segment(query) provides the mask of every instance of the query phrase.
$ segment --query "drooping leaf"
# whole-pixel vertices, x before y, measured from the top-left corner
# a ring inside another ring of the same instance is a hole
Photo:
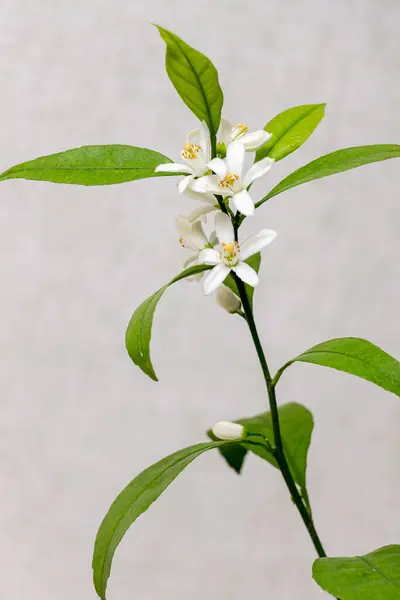
[[[169,175],[165,173],[155,173],[155,169],[158,165],[172,162],[169,158],[153,150],[126,145],[112,144],[114,145],[85,146],[37,158],[12,167],[0,175],[0,181],[18,178],[66,184],[76,184],[90,186],[117,184],[140,179]]]
[[[278,410],[280,419],[281,433],[286,457],[293,476],[297,484],[302,488],[306,489],[306,473],[308,449],[310,445],[313,426],[313,417],[308,409],[298,403],[289,403],[281,405]],[[278,469],[275,459],[268,450],[260,445],[246,441],[228,448],[220,448],[221,453],[232,468],[240,474],[247,451],[251,451],[267,461]],[[235,421],[245,426],[250,433],[268,439],[272,444],[274,439],[271,416],[270,412],[265,412],[250,418],[239,419]],[[214,439],[210,429],[207,434]]]
[[[364,165],[393,158],[400,157],[400,145],[390,144],[374,145],[355,147],[339,150],[323,156],[307,164],[291,174],[283,180],[276,186],[262,199],[255,206],[260,206],[269,199],[296,186],[324,177],[349,170]]]
[[[329,340],[313,347],[286,363],[277,373],[274,379],[276,383],[285,369],[295,362],[306,362],[336,369],[360,377],[377,385],[388,391],[400,396],[400,362],[375,345],[365,339],[348,337]]]
[[[400,545],[389,545],[362,556],[330,558],[320,558],[315,561],[313,567],[313,577],[321,588],[341,600],[398,600],[400,596]]]
[[[174,34],[161,27],[157,26],[161,36],[167,45],[166,60],[166,67],[167,73],[176,90],[184,102],[200,121],[205,121],[209,127],[211,135],[215,136],[219,127],[223,102],[223,93],[219,84],[217,70],[211,61],[204,55],[184,42],[184,41]]]
[[[159,301],[168,287],[174,283],[187,277],[198,274],[214,267],[207,265],[197,265],[186,269],[142,303],[135,311],[128,325],[126,333],[126,347],[129,355],[135,364],[154,381],[158,381],[150,357],[150,345],[154,313]]]
[[[258,273],[260,268],[261,262],[261,253],[257,253],[252,256],[248,258],[245,262],[250,266]],[[225,281],[224,284],[228,287],[239,297],[239,292],[236,285],[235,281],[231,274],[230,274]],[[253,303],[253,297],[255,288],[247,284],[245,286],[250,303],[251,307]]]
[[[195,459],[206,451],[216,448],[232,446],[236,442],[222,441],[216,441],[197,444],[180,450],[164,458],[139,474],[116,498],[102,522],[96,537],[93,559],[93,577],[95,589],[102,600],[105,600],[107,583],[110,574],[113,557],[118,546],[127,531],[137,518],[149,508],[152,503],[156,500],[181,472],[188,465]]]
[[[324,116],[326,104],[312,104],[298,106],[288,109],[274,117],[264,128],[268,132],[273,136],[257,151],[255,160],[256,162],[268,156],[278,161],[291,153],[297,149],[308,139]]]

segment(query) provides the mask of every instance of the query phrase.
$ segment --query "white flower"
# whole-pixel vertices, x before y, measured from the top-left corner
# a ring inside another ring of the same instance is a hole
[[[201,251],[199,257],[199,262],[215,266],[207,275],[203,284],[203,292],[207,295],[216,290],[223,282],[232,270],[242,281],[253,287],[257,285],[259,281],[257,273],[244,261],[248,258],[261,250],[261,249],[274,240],[277,235],[275,231],[265,229],[245,240],[241,246],[235,240],[233,227],[229,216],[224,213],[220,212],[216,214],[215,223],[216,235],[221,246],[220,252],[214,248],[206,248]]]
[[[189,218],[181,216],[178,216],[175,221],[176,226],[180,235],[180,243],[183,248],[187,248],[192,252],[184,262],[184,268],[185,268],[199,264],[199,256],[201,251],[206,248],[210,248],[211,245],[204,231],[200,221],[191,222]],[[203,273],[200,273],[187,278],[189,280],[198,280],[202,278]]]
[[[198,193],[210,193],[232,198],[232,203],[235,209],[247,216],[254,214],[254,203],[247,189],[254,181],[267,173],[272,167],[274,160],[268,157],[264,158],[253,165],[246,174],[243,174],[244,161],[245,155],[245,147],[240,143],[228,145],[226,159],[216,158],[209,163],[209,166],[216,174],[201,177],[193,182],[192,186],[192,190]]]
[[[208,163],[211,161],[211,143],[209,129],[204,121],[200,123],[200,128],[196,129],[189,133],[187,140],[181,152],[181,156],[184,162],[180,163],[167,163],[156,166],[155,172],[188,174],[179,184],[178,188],[180,193],[187,193],[192,196],[190,187],[196,177],[202,177],[209,169]],[[196,194],[195,198],[216,203],[215,198],[202,194]]]
[[[221,285],[216,291],[216,295],[215,297],[218,304],[230,314],[235,314],[240,310],[241,306],[241,301],[233,291],[224,285]]]
[[[219,144],[223,144],[227,149],[231,143],[232,144],[240,143],[244,146],[246,151],[253,151],[257,150],[265,144],[273,135],[262,129],[248,134],[248,127],[244,124],[240,124],[233,126],[230,122],[221,117],[221,121],[217,136],[217,140]]]
[[[217,423],[212,427],[212,431],[215,437],[221,440],[238,440],[242,439],[245,435],[245,428],[241,425],[237,423],[226,421],[222,421]]]

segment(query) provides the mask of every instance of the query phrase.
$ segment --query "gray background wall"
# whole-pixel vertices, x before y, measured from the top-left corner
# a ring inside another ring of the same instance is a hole
[[[174,216],[194,206],[179,196],[171,178],[93,189],[20,181],[4,182],[0,189],[0,309],[1,453],[0,519],[1,597],[7,600],[94,600],[90,562],[96,528],[115,495],[140,470],[179,447],[204,439],[203,431],[217,420],[253,414],[266,408],[263,382],[244,322],[224,312],[195,285],[182,283],[169,291],[157,311],[152,348],[160,384],[151,383],[130,361],[124,349],[124,328],[137,305],[180,269],[182,255],[173,224]],[[366,1],[152,1],[3,0],[0,25],[1,121],[0,169],[37,156],[85,144],[118,142],[150,147],[175,157],[195,120],[179,99],[164,72],[164,47],[151,20],[170,28],[211,57],[219,69],[226,100],[224,115],[257,129],[286,107],[303,103],[327,101],[328,111],[319,129],[302,149],[280,163],[256,189],[261,194],[291,171],[319,155],[341,147],[400,140],[398,34],[400,7],[396,0]],[[345,335],[365,336],[396,356],[400,355],[397,315],[399,303],[398,162],[388,161],[292,190],[268,203],[246,227],[247,233],[258,227],[275,228],[281,236],[266,252],[256,302],[257,319],[273,370],[299,351],[325,339]],[[210,453],[194,464],[136,524],[119,548],[109,588],[110,599],[202,598],[237,599],[255,595],[282,600],[324,597],[309,576],[314,552],[277,471],[251,457],[241,478],[226,469],[218,455]],[[309,485],[318,528],[330,554],[363,553],[400,539],[399,499],[400,405],[397,398],[361,380],[309,365],[298,365],[279,384],[279,401],[301,401],[314,412],[316,427],[309,459]]]

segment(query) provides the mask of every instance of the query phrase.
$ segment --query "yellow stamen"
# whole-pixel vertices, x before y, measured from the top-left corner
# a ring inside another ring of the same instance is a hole
[[[248,132],[248,126],[242,123],[241,123],[237,125],[235,129],[237,129],[238,133],[238,135],[240,135],[244,134]]]
[[[202,147],[196,144],[186,143],[183,148],[183,150],[181,154],[183,158],[188,159],[196,159],[198,154]]]
[[[219,182],[219,185],[224,188],[231,188],[239,178],[239,175],[231,173],[228,172],[224,178]]]

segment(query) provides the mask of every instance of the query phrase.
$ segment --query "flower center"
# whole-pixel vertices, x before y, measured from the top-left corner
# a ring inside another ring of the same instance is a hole
[[[235,241],[228,243],[222,243],[222,250],[220,254],[221,259],[224,264],[231,267],[236,266],[239,260],[240,251],[240,247],[237,241]]]
[[[233,141],[240,137],[248,132],[248,126],[242,123],[239,124],[233,127]]]
[[[186,143],[183,148],[181,154],[183,158],[189,160],[198,158],[198,156],[197,156],[201,149],[201,146],[196,144]]]
[[[228,172],[224,178],[219,182],[219,186],[225,189],[232,189],[234,185],[238,180],[239,179],[239,175],[232,173]]]

